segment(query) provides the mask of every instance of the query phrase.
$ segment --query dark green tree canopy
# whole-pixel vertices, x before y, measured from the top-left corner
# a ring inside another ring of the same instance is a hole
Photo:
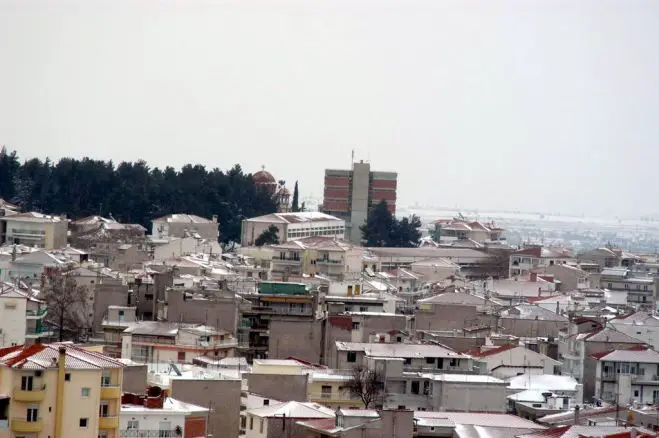
[[[421,236],[420,228],[421,224],[420,218],[414,215],[409,218],[405,218],[398,220],[388,209],[386,201],[382,200],[377,205],[373,207],[369,213],[366,223],[360,227],[362,233],[362,237],[365,246],[378,247],[413,247],[418,246]]]
[[[221,238],[225,242],[240,240],[241,221],[246,218],[267,214],[277,211],[275,203],[269,194],[259,189],[253,182],[251,174],[245,174],[238,164],[228,171],[223,171],[218,168],[208,169],[202,165],[186,165],[177,170],[169,166],[163,169],[150,168],[145,161],[115,163],[103,160],[63,158],[57,162],[32,158],[21,164],[17,155],[2,148],[0,152],[0,197],[17,204],[25,211],[38,211],[51,214],[67,214],[73,218],[99,214],[105,216],[111,215],[120,222],[140,224],[150,229],[152,219],[171,213],[189,213],[209,218],[218,214]]]
[[[261,246],[268,245],[279,244],[278,228],[274,225],[270,225],[267,229],[260,234],[254,242],[255,246]]]
[[[300,211],[299,200],[299,196],[298,181],[296,181],[294,187],[293,195],[292,200],[292,204],[291,211],[294,212],[298,212]]]

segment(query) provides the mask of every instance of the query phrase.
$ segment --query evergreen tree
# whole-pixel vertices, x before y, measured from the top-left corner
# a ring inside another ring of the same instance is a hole
[[[420,218],[414,215],[409,218],[397,219],[393,215],[389,210],[386,201],[382,200],[375,206],[371,209],[365,224],[360,227],[362,233],[362,237],[365,246],[378,247],[413,247],[418,246],[421,236],[420,228],[421,224]]]
[[[240,241],[241,219],[276,212],[276,206],[269,193],[259,190],[254,183],[250,174],[245,174],[238,164],[226,172],[216,168],[209,170],[201,165],[184,165],[179,172],[170,166],[164,169],[150,168],[145,161],[119,163],[116,167],[113,162],[86,158],[80,159],[64,158],[55,163],[49,160],[30,159],[21,164],[15,152],[9,152],[4,148],[0,148],[0,198],[19,204],[26,211],[35,210],[50,214],[60,214],[65,213],[73,218],[100,214],[104,216],[111,215],[121,222],[137,223],[149,228],[153,218],[172,213],[188,213],[210,218],[213,214],[219,216],[222,242]]]
[[[275,225],[270,225],[267,229],[260,234],[255,241],[255,246],[261,246],[268,245],[279,244],[278,229]]]
[[[292,212],[298,212],[300,211],[299,204],[299,198],[298,181],[296,181],[294,187],[294,189],[292,199],[292,209],[291,207]]]
[[[395,219],[389,210],[386,201],[381,200],[369,213],[365,224],[360,227],[365,246],[374,247],[386,247],[390,245],[396,224]]]

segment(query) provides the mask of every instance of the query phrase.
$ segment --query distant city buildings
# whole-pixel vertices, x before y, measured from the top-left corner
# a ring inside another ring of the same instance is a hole
[[[248,246],[254,245],[256,241],[263,232],[267,231],[270,226],[275,226],[278,231],[279,243],[285,243],[289,241],[302,239],[306,237],[317,236],[330,237],[338,239],[345,239],[346,225],[344,220],[330,215],[318,212],[290,212],[288,213],[275,213],[248,219],[242,220],[241,239],[241,246]]]
[[[360,227],[366,222],[370,209],[382,200],[386,201],[390,212],[396,213],[397,172],[387,172],[371,171],[370,163],[361,161],[353,164],[352,170],[327,169],[325,173],[324,186],[324,198],[321,211],[330,215],[346,220],[347,234],[347,239],[356,244],[360,244],[362,238]]]

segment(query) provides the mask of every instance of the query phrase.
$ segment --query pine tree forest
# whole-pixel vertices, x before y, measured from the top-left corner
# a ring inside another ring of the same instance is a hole
[[[226,172],[218,168],[208,169],[204,166],[187,164],[179,170],[169,166],[163,169],[149,167],[145,161],[115,163],[86,157],[81,159],[63,158],[56,162],[47,159],[31,158],[21,162],[16,152],[10,152],[3,147],[0,151],[0,198],[20,206],[23,211],[35,211],[47,214],[66,214],[73,219],[93,215],[111,217],[123,223],[138,223],[150,229],[151,219],[173,213],[189,213],[208,218],[218,214],[222,241],[240,241],[241,219],[274,212],[277,206],[272,198],[254,185],[251,174],[244,173],[240,166],[236,165]]]

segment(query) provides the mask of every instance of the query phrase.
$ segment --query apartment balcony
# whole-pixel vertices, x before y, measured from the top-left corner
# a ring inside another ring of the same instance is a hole
[[[351,404],[362,403],[360,399],[356,397],[352,397],[349,392],[334,392],[332,393],[313,393],[309,394],[309,398],[311,402],[315,403],[324,404]]]
[[[659,375],[638,375],[632,377],[632,383],[636,384],[645,385],[655,385],[659,386]]]
[[[153,430],[139,429],[132,429],[128,430],[119,430],[119,438],[175,438],[183,436],[183,431],[179,429],[168,430],[162,429]]]
[[[297,266],[301,264],[301,260],[299,259],[289,259],[273,258],[272,263],[273,261],[273,265],[286,265]]]
[[[29,328],[26,330],[25,339],[39,339],[45,337],[53,336],[54,332],[47,327],[42,326],[38,326],[33,328]]]
[[[104,429],[117,429],[119,426],[119,417],[117,416],[102,416],[100,417],[99,418],[99,429],[103,430]]]
[[[121,397],[121,391],[119,385],[102,385],[101,388],[100,398],[103,400],[120,399]]]
[[[617,379],[618,374],[614,373],[602,373],[600,377],[601,381],[604,382],[615,382]]]
[[[319,265],[340,265],[344,263],[342,260],[322,259],[318,259],[320,260],[316,260],[316,264]]]
[[[44,307],[37,310],[27,310],[26,313],[26,319],[31,320],[39,320],[44,318],[47,314],[47,309],[48,308]]]
[[[32,390],[26,390],[19,388],[15,388],[13,392],[13,400],[18,402],[33,403],[38,403],[43,401],[45,397],[46,391],[46,385],[35,386]]]
[[[289,315],[296,315],[294,316],[302,315],[302,316],[306,315],[311,316],[313,313],[311,309],[294,309],[282,307],[260,306],[253,306],[252,310],[259,313],[266,314]]]
[[[14,433],[21,434],[33,434],[40,433],[43,429],[43,423],[41,417],[35,420],[29,421],[24,418],[12,418],[11,423],[11,429]]]

